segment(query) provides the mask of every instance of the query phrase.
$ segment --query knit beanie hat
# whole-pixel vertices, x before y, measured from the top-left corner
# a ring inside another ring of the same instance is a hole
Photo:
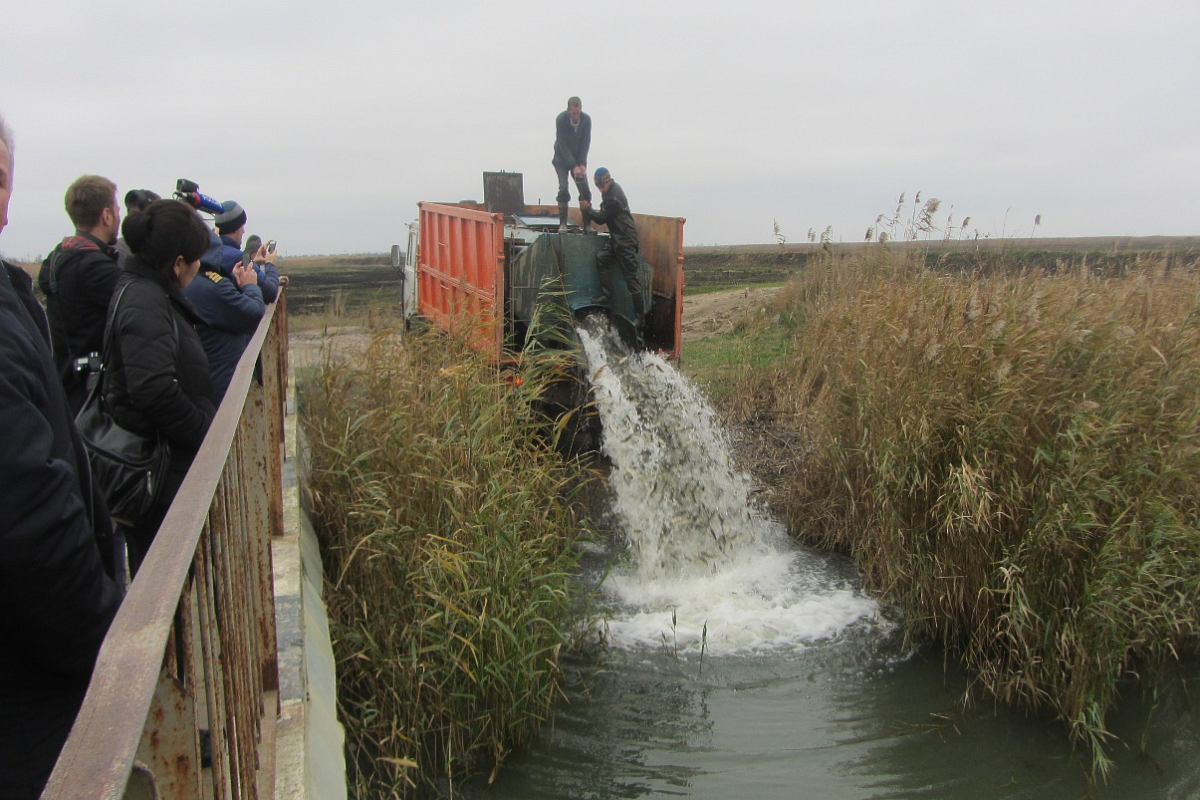
[[[610,174],[609,169],[601,167],[595,171],[594,176],[594,183],[599,184],[605,176],[609,176]]]
[[[226,201],[220,203],[224,211],[216,215],[215,220],[218,231],[222,235],[227,235],[236,231],[246,224],[247,218],[245,211],[234,201]]]

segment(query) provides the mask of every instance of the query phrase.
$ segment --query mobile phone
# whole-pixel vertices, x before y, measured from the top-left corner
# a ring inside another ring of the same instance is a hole
[[[276,250],[277,244],[276,240],[269,240],[266,247],[268,253],[273,254]]]

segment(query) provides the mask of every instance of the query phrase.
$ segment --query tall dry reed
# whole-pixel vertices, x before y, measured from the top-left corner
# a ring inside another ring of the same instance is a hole
[[[783,291],[777,319],[794,333],[790,354],[772,368],[746,376],[739,393],[741,418],[804,431],[810,456],[793,467],[782,503],[792,528],[814,543],[852,553],[873,590],[902,610],[911,637],[938,640],[962,656],[983,689],[1005,702],[1058,715],[1089,750],[1099,775],[1108,770],[1106,717],[1121,684],[1196,646],[1200,614],[1200,277],[1150,262],[1120,278],[1099,278],[1086,268],[965,275],[939,275],[923,269],[923,257],[897,256],[886,248],[851,259],[827,259]]]
[[[564,464],[537,430],[546,429],[531,408],[530,395],[539,392],[548,376],[527,369],[519,386],[463,344],[433,332],[416,337],[381,336],[353,363],[327,363],[304,388],[301,415],[311,455],[309,488],[327,576],[327,595],[337,659],[341,716],[347,730],[355,790],[360,797],[454,794],[456,781],[473,769],[497,769],[510,748],[527,740],[544,719],[559,687],[559,653],[577,617],[570,574],[575,562],[571,540],[581,528],[570,499],[579,471]]]

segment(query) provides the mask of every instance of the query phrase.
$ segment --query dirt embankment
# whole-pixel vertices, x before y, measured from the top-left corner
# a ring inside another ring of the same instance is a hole
[[[750,315],[762,314],[779,291],[779,287],[750,287],[743,289],[737,289],[713,292],[689,296],[685,292],[682,320],[682,337],[684,342],[732,332],[738,323]]]

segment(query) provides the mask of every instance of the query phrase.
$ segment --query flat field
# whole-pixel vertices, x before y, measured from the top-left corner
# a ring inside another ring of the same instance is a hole
[[[386,316],[397,312],[400,295],[399,273],[391,264],[390,254],[359,254],[349,255],[288,257],[281,261],[281,272],[289,276],[288,299],[290,315],[309,316],[327,316],[332,318],[365,317],[369,314]]]
[[[1086,263],[1109,269],[1120,269],[1152,254],[1167,254],[1190,262],[1200,256],[1200,236],[1157,236],[1153,237],[1111,237],[934,240],[879,243],[837,243],[833,244],[801,243],[685,247],[685,284],[694,290],[712,287],[730,288],[747,285],[785,282],[806,266],[810,259],[823,255],[827,250],[834,255],[846,255],[886,247],[900,252],[911,251],[923,253],[928,266],[951,270],[990,264],[999,269],[1005,264],[1042,267],[1053,270],[1061,263]]]
[[[720,299],[701,300],[706,292],[751,288],[766,293],[800,273],[811,259],[824,254],[822,244],[685,246],[685,340],[727,331],[742,304],[752,310],[762,305],[763,295],[747,291],[739,305],[736,294],[726,294]],[[1017,264],[1055,269],[1059,264],[1085,262],[1106,269],[1122,269],[1152,254],[1165,254],[1189,263],[1200,257],[1200,236],[1121,237],[994,239],[943,241],[889,242],[886,248],[923,251],[930,266],[953,270],[963,263]],[[300,256],[283,259],[281,270],[292,278],[288,291],[290,315],[333,320],[370,319],[382,324],[398,321],[399,274],[390,264],[390,253]],[[847,254],[884,246],[877,243],[828,244],[832,254]]]

